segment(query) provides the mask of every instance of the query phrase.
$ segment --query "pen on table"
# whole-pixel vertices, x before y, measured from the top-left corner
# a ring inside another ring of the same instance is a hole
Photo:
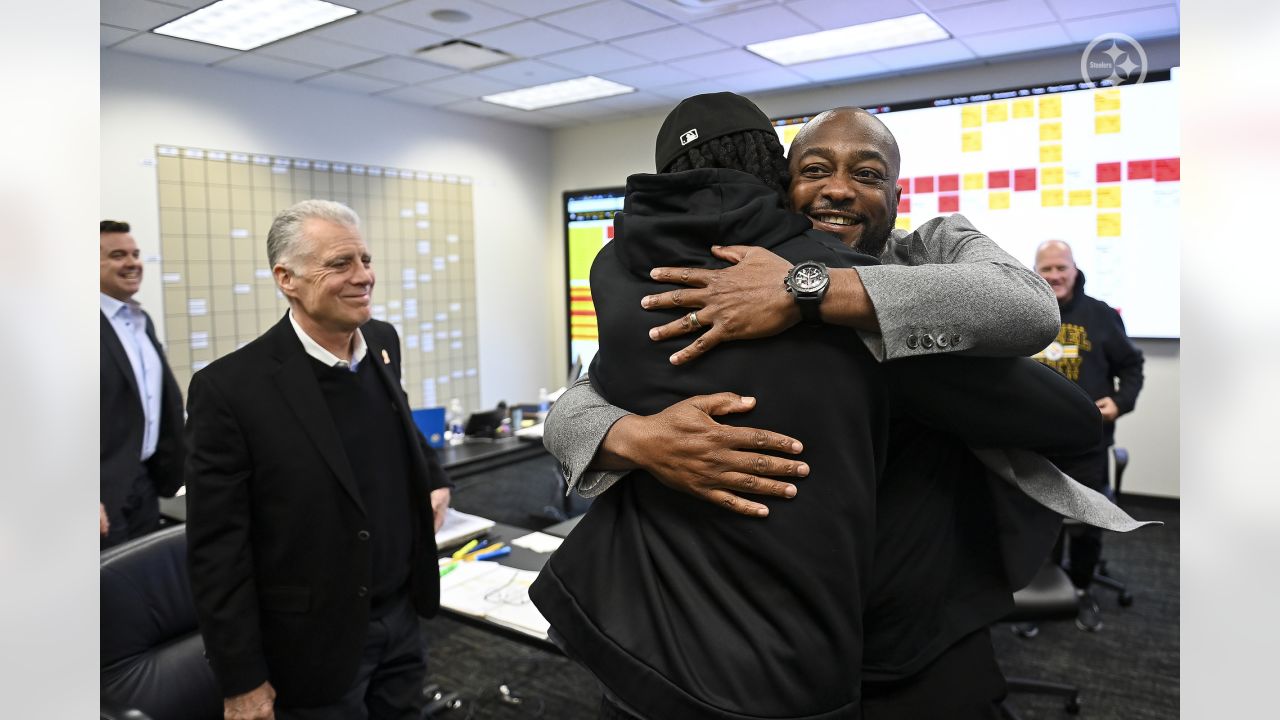
[[[476,538],[471,540],[453,553],[451,557],[454,559],[460,559],[477,547],[480,543],[480,539]]]
[[[507,555],[511,553],[511,547],[502,547],[495,549],[489,549],[485,552],[473,558],[475,560],[484,560]]]
[[[479,556],[495,551],[503,547],[504,543],[500,542],[495,544],[477,549],[472,551],[463,558],[466,560],[475,560]]]
[[[439,569],[439,577],[442,578],[457,568],[459,561],[454,561],[447,565],[443,566]]]

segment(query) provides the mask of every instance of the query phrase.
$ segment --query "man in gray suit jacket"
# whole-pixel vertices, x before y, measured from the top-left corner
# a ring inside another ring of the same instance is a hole
[[[877,358],[884,360],[955,351],[984,355],[1029,355],[1054,336],[1058,321],[1053,295],[1045,283],[957,215],[928,222],[913,233],[893,230],[897,204],[898,149],[889,129],[865,111],[845,107],[819,115],[794,139],[790,157],[792,205],[821,228],[862,251],[881,256],[884,266],[829,270],[829,289],[819,305],[822,322],[855,327]],[[763,447],[792,454],[801,450],[799,441],[766,431],[720,426],[711,416],[750,410],[751,401],[729,393],[691,398],[645,418],[606,405],[585,383],[578,383],[558,401],[547,422],[545,445],[561,460],[568,484],[588,496],[599,494],[631,468],[643,468],[669,486],[746,515],[765,517],[768,507],[741,496],[745,493],[787,498],[797,494],[795,483],[774,479],[807,475],[804,463],[755,452]],[[797,323],[801,313],[781,282],[791,265],[765,249],[737,247],[716,249],[717,255],[736,264],[725,270],[654,268],[654,279],[692,286],[644,299],[645,308],[690,308],[685,318],[650,331],[655,341],[705,328],[689,346],[672,356],[674,365],[690,361],[724,341],[771,336]],[[864,684],[865,717],[988,717],[1005,690],[984,627],[1001,614],[995,605],[958,609],[964,619],[928,637],[928,631],[913,640],[936,644],[909,658],[891,657],[866,675],[884,681],[878,689]],[[884,519],[958,527],[973,523],[974,507],[933,503],[936,518],[912,516],[907,497],[922,490],[951,500],[966,481],[959,470],[925,478],[920,464],[905,463],[907,478],[887,479],[878,506],[878,526],[894,526]],[[1022,481],[1031,469],[1032,482],[1019,486],[1049,508],[1068,513],[1101,500],[1063,487],[1069,481],[1039,456],[1015,451],[985,451],[979,456],[1003,478]],[[1010,573],[1011,586],[1046,554],[1057,523],[1040,515],[1027,530],[1035,542],[1015,559],[992,541],[982,549],[1022,568]],[[1021,492],[1005,498],[994,485],[991,503],[1014,512],[1028,512]],[[912,583],[946,583],[918,572],[913,578],[887,577],[897,593]],[[923,541],[939,545],[969,540],[958,531],[954,538],[924,531]],[[1103,518],[1117,529],[1133,526],[1126,516]],[[909,438],[913,450],[932,442]],[[913,543],[922,539],[900,529]],[[877,547],[895,547],[878,538]]]

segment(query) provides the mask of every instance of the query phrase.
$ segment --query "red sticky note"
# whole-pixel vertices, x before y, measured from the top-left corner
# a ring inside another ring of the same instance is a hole
[[[988,189],[1008,188],[1010,185],[1010,175],[1009,171],[990,171],[988,175]]]
[[[933,176],[915,178],[913,182],[916,193],[930,193],[934,192],[934,178]]]
[[[959,195],[940,195],[938,201],[939,213],[950,213],[959,212]]]
[[[910,213],[911,203],[911,199],[908,197],[904,197],[899,200],[898,207],[898,213]]]
[[[910,179],[904,179],[899,179],[897,185],[902,188],[902,194],[909,194],[911,191],[911,184]]]
[[[1152,179],[1154,171],[1154,161],[1150,160],[1142,160],[1138,161],[1128,161],[1128,176],[1128,180]]]
[[[1116,162],[1110,163],[1098,163],[1096,171],[1096,182],[1100,183],[1113,182],[1119,182],[1121,179],[1121,163]]]
[[[955,192],[959,190],[959,175],[951,175],[937,176],[937,188],[939,192]]]
[[[614,239],[614,227],[611,223],[607,228],[607,236],[610,240]]]
[[[1180,181],[1180,158],[1168,158],[1164,159],[1158,159],[1154,161],[1155,169],[1154,167],[1155,180],[1158,182],[1175,181]]]
[[[1019,169],[1014,172],[1014,191],[1032,191],[1036,189],[1037,185],[1037,172],[1035,168],[1030,168],[1026,169]]]

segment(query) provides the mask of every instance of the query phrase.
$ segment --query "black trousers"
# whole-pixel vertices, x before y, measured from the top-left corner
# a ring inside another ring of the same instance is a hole
[[[100,539],[100,549],[105,549],[125,542],[155,531],[159,529],[159,505],[155,486],[144,467],[133,483],[128,496],[122,506],[118,508],[107,507],[109,527],[108,534]]]
[[[276,720],[420,720],[426,701],[422,692],[426,677],[426,652],[416,612],[406,596],[383,616],[370,622],[363,653],[353,684],[337,703],[325,706],[301,708],[277,707],[275,711]]]
[[[862,720],[997,720],[1001,717],[1000,706],[1007,695],[1007,684],[995,658],[989,630],[984,628],[961,639],[921,671],[907,678],[884,682],[864,681],[862,685]]]
[[[1071,525],[1066,527],[1055,546],[1052,556],[1054,562],[1065,567],[1074,586],[1080,589],[1089,589],[1102,552],[1102,531],[1098,528],[1086,525]],[[1108,456],[1111,451],[1109,447],[1090,455],[1074,458],[1069,462],[1063,464],[1063,471],[1082,484],[1107,495],[1114,501],[1109,482],[1109,465]]]

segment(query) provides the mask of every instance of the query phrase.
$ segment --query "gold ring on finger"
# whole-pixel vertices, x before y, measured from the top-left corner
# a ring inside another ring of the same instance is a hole
[[[689,324],[692,328],[697,329],[701,327],[701,324],[698,319],[695,311],[689,313],[687,317],[689,322]]]

